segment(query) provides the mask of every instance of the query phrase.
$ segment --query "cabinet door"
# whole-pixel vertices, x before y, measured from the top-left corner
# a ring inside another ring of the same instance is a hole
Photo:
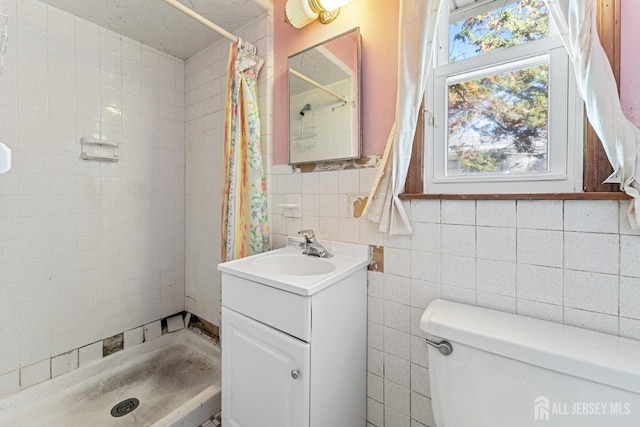
[[[307,427],[309,423],[310,349],[309,344],[298,340],[286,334],[223,307],[222,312],[222,406],[223,426],[228,427]]]

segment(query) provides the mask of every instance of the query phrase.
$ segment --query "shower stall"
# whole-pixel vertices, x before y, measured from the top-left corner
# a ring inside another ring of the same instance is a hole
[[[215,334],[220,321],[220,279],[216,267],[220,259],[221,181],[226,71],[230,40],[162,0],[1,0],[0,14],[7,16],[7,43],[0,80],[0,141],[12,150],[12,169],[0,176],[0,421],[3,416],[2,399],[18,392],[101,360],[109,340],[120,340],[120,358],[138,344],[152,340],[165,325],[163,319],[179,314],[193,314]],[[253,45],[266,62],[258,80],[261,113],[270,119],[268,73],[272,72],[272,6],[269,0],[182,1],[195,12]],[[117,143],[118,161],[81,160],[80,138]],[[270,135],[263,135],[264,150],[270,152]]]

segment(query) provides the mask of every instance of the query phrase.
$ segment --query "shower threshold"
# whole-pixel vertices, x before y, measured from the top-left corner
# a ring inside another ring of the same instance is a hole
[[[194,427],[198,426],[220,410],[220,350],[213,343],[189,330],[167,334],[147,343],[118,352],[90,365],[24,390],[0,400],[0,427],[19,426],[35,427],[39,426],[58,427],[147,426],[164,427],[175,426]],[[122,415],[114,417],[112,410]]]

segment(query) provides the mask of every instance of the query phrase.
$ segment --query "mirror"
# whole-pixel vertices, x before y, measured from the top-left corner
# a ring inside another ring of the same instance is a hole
[[[359,27],[289,57],[289,164],[302,164],[306,163],[359,158],[361,154],[360,45],[360,36]]]

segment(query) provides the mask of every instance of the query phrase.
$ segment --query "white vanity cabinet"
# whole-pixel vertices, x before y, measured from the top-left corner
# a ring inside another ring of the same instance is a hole
[[[310,281],[307,275],[299,280],[304,285],[299,289],[276,285],[267,278],[259,283],[260,277],[234,274],[233,269],[220,268],[222,272],[222,414],[224,427],[358,427],[366,425],[366,291],[368,258],[362,258],[357,268],[340,272],[339,266],[335,272],[316,277],[322,286],[303,286]]]
[[[310,345],[265,325],[223,307],[224,327],[224,344],[227,348],[225,370],[225,378],[226,382],[223,386],[227,405],[224,409],[226,419],[224,426],[258,426],[301,427],[309,425],[309,383]]]

